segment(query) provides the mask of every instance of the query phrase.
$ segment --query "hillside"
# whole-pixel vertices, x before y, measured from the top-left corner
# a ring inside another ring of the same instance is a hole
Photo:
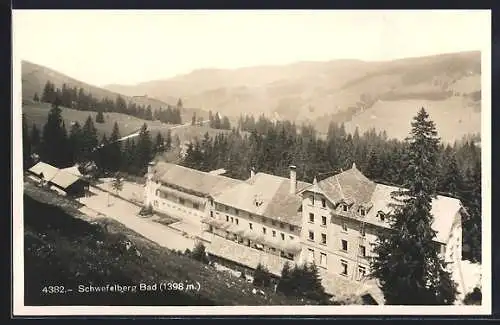
[[[151,97],[146,93],[134,94],[130,96],[91,85],[78,80],[52,69],[27,61],[22,61],[22,94],[23,100],[29,102],[37,92],[40,97],[47,81],[53,82],[57,88],[61,88],[63,84],[72,87],[82,88],[98,99],[107,98],[115,100],[119,94],[124,98],[127,103],[132,102],[138,105],[142,105],[146,106],[151,105],[153,112],[161,107],[164,109],[177,103],[178,98],[163,96],[162,100]],[[181,112],[184,121],[189,121],[194,113],[204,118],[208,118],[208,113],[200,109],[186,107]]]
[[[407,132],[410,128],[409,121],[399,113],[385,116],[375,122],[370,118],[372,109],[391,102],[391,110],[415,106],[415,110],[426,105],[446,111],[435,115],[453,115],[456,120],[447,125],[447,120],[439,116],[438,131],[461,138],[467,132],[479,132],[481,104],[481,71],[480,52],[464,52],[382,62],[366,62],[354,60],[340,60],[325,62],[302,62],[290,65],[250,67],[232,70],[214,69],[198,70],[169,79],[146,82],[133,86],[109,85],[104,88],[129,95],[146,93],[153,97],[166,100],[171,97],[181,97],[187,106],[215,110],[230,116],[252,113],[259,114],[263,113],[270,117],[313,122],[321,131],[325,131],[330,120],[358,124],[361,131],[374,127],[380,130],[385,129],[390,137],[402,137],[398,126],[407,124]],[[460,128],[456,128],[459,119]]]
[[[74,202],[41,189],[26,182],[25,186],[24,205],[25,289],[25,304],[42,306],[55,305],[151,305],[155,306],[232,305],[293,305],[310,303],[297,298],[290,298],[266,291],[265,295],[252,294],[253,286],[244,280],[234,277],[175,252],[161,247],[111,219],[102,218],[90,219],[77,211]],[[148,292],[111,292],[91,293],[79,292],[80,286],[104,286],[108,285],[137,286],[141,283],[152,285],[161,282],[181,283],[195,285],[197,289]],[[48,294],[43,292],[43,286],[56,285],[73,290],[64,294]],[[127,249],[127,240],[131,246]]]
[[[83,111],[67,108],[62,108],[62,115],[67,131],[69,131],[70,127],[73,122],[78,122],[82,127],[89,115],[92,117],[100,139],[104,133],[109,137],[112,131],[114,123],[117,122],[122,136],[132,133],[140,129],[145,122],[153,137],[157,132],[161,132],[163,136],[166,136],[168,130],[171,129],[172,138],[179,137],[180,142],[190,141],[196,138],[201,139],[207,131],[211,137],[219,133],[228,133],[228,130],[213,129],[206,126],[197,126],[185,125],[181,126],[162,123],[159,121],[148,121],[124,114],[112,112],[104,114],[105,119],[105,123],[95,123],[97,112]],[[27,104],[23,106],[23,112],[26,118],[27,124],[30,128],[33,124],[37,125],[38,129],[42,130],[50,110],[50,104],[40,103],[38,104]]]

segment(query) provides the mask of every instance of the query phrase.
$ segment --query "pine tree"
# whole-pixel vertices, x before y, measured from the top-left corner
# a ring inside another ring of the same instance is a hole
[[[180,110],[182,110],[183,106],[183,103],[181,98],[179,98],[177,102],[177,108]]]
[[[100,142],[100,148],[96,153],[96,163],[99,169],[100,170],[105,171],[109,171],[109,164],[110,160],[109,153],[109,146],[108,148],[109,141],[107,138],[105,133],[104,133]]]
[[[394,198],[398,203],[394,205],[394,210],[389,219],[392,231],[380,232],[374,250],[375,256],[371,266],[372,272],[370,276],[379,280],[386,299],[386,303],[390,305],[421,305],[454,304],[456,293],[456,285],[452,280],[443,260],[439,255],[439,246],[434,240],[436,233],[431,227],[433,220],[431,212],[431,203],[436,194],[436,172],[437,155],[439,139],[436,132],[434,122],[430,120],[426,111],[422,108],[412,122],[411,136],[407,138],[408,146],[408,164],[403,185],[405,189],[394,193]]]
[[[102,111],[98,111],[98,112],[95,119],[96,123],[103,123],[105,122],[103,113]]]
[[[65,150],[60,150],[63,148],[67,148],[66,143],[66,130],[65,130],[61,114],[61,109],[57,106],[54,105],[48,114],[47,123],[44,125],[42,139],[42,149],[41,156],[44,161],[57,167],[64,167],[67,158],[65,155]]]
[[[192,126],[196,125],[196,114],[194,111],[192,118],[191,124]]]
[[[119,170],[122,164],[122,148],[121,143],[122,142],[118,141],[121,137],[118,124],[115,121],[113,128],[110,138],[110,144],[108,148],[110,162],[109,167],[111,171],[115,172]]]
[[[40,136],[40,132],[37,126],[33,123],[31,130],[30,136],[31,148],[32,152],[36,152],[35,153],[39,151],[40,141],[41,143]]]
[[[143,124],[139,134],[137,142],[136,155],[136,162],[135,166],[137,169],[137,173],[145,173],[146,167],[153,157],[153,146],[151,137],[146,124]]]
[[[449,165],[446,169],[446,173],[443,180],[443,187],[446,192],[450,195],[454,197],[458,195],[459,191],[462,187],[461,173],[459,171],[455,156],[451,156],[448,162]]]
[[[81,162],[82,154],[82,129],[79,123],[78,122],[74,122],[71,126],[69,134],[69,146],[71,150],[71,160],[73,163]]]
[[[271,279],[271,275],[266,267],[260,263],[259,263],[254,271],[254,274],[253,285],[261,287],[267,287],[270,285]]]
[[[221,123],[221,128],[224,129],[229,130],[231,129],[231,125],[228,117],[226,116],[224,116]]]
[[[85,161],[93,160],[93,154],[98,144],[97,134],[97,130],[96,130],[91,116],[89,115],[83,127],[82,132],[82,154]]]
[[[293,284],[291,274],[291,268],[288,262],[284,262],[286,263],[284,264],[281,272],[281,276],[276,290],[286,295],[291,295],[294,293],[294,289],[292,286]]]
[[[34,102],[38,103],[40,100],[37,92],[35,92],[33,99]]]
[[[171,131],[170,128],[167,132],[165,140],[165,150],[167,151],[171,150],[172,146],[172,138]]]
[[[155,139],[154,150],[155,153],[160,153],[164,151],[164,141],[163,137],[160,132],[158,132]]]

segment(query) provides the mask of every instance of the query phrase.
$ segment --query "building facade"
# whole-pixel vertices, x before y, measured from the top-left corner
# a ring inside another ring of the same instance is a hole
[[[288,261],[297,264],[314,262],[319,268],[326,290],[329,283],[333,291],[339,284],[331,279],[338,278],[349,283],[362,285],[366,281],[376,239],[382,231],[391,231],[386,216],[391,213],[392,193],[399,188],[376,183],[367,178],[353,165],[351,169],[319,181],[315,179],[312,184],[297,181],[295,167],[291,165],[289,178],[251,171],[248,180],[236,180],[213,173],[207,173],[167,163],[157,163],[148,169],[145,197],[146,205],[152,205],[153,210],[186,220],[200,227],[200,239],[207,243],[209,252],[254,269],[258,263],[269,263],[273,273],[278,275],[283,264]],[[437,232],[435,241],[460,288],[460,267],[462,247],[462,216],[465,212],[459,200],[439,195],[432,203],[432,213],[434,217],[433,229]]]
[[[351,169],[318,182],[314,180],[313,185],[302,192],[303,201],[302,210],[302,230],[301,239],[302,247],[301,262],[313,262],[321,268],[331,273],[339,275],[355,281],[364,281],[369,272],[370,259],[374,257],[373,247],[379,234],[384,231],[390,231],[387,216],[391,211],[390,203],[394,203],[391,193],[400,189],[394,187],[376,183],[366,178],[354,165]],[[437,232],[435,242],[439,246],[441,254],[453,274],[459,275],[462,247],[462,235],[461,216],[465,213],[459,200],[439,195],[432,203],[432,208],[431,212],[434,216],[433,229]]]

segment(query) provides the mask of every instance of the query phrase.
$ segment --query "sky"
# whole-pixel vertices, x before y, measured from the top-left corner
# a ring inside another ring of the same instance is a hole
[[[444,53],[478,50],[484,47],[484,32],[490,30],[490,15],[489,11],[326,11],[162,11],[32,10],[13,10],[14,60],[26,60],[48,67],[85,82],[99,86],[110,84],[134,84],[150,80],[165,79],[197,69],[214,68],[224,68],[231,69],[248,66],[286,64],[301,61],[326,61],[338,59],[358,59],[368,61],[379,61]]]

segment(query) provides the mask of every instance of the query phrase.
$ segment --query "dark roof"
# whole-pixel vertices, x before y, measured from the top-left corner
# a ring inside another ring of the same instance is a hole
[[[325,179],[317,183],[318,189],[334,203],[337,204],[343,201],[350,204],[354,203],[363,204],[370,202],[371,197],[376,186],[376,183],[372,181],[365,176],[354,166],[350,169]]]
[[[169,163],[159,162],[153,167],[153,180],[161,182],[163,184],[200,194],[206,196],[212,196],[222,191],[242,183],[243,181],[238,180],[224,176],[212,174],[200,171]]]
[[[401,188],[376,183],[370,180],[354,167],[341,173],[330,177],[319,182],[304,190],[319,193],[325,196],[334,204],[345,202],[353,205],[348,212],[340,211],[338,213],[346,217],[361,220],[366,223],[386,228],[390,228],[387,218],[383,220],[379,217],[379,212],[383,214],[388,214],[392,212],[391,203],[396,203],[391,194],[396,191],[401,190]],[[432,200],[432,208],[431,212],[434,217],[432,227],[436,232],[436,241],[446,243],[454,221],[455,216],[460,212],[461,208],[460,200],[443,196],[438,196]],[[358,207],[365,208],[365,213],[364,217],[358,214]]]
[[[299,209],[302,203],[301,196],[297,193],[312,184],[301,182],[297,182],[296,189],[296,193],[290,194],[290,179],[263,173],[257,173],[254,177],[240,184],[225,191],[214,197],[215,201],[254,214],[267,217],[276,220],[299,226],[301,223],[301,216]],[[261,205],[255,205],[256,201],[260,201]]]

